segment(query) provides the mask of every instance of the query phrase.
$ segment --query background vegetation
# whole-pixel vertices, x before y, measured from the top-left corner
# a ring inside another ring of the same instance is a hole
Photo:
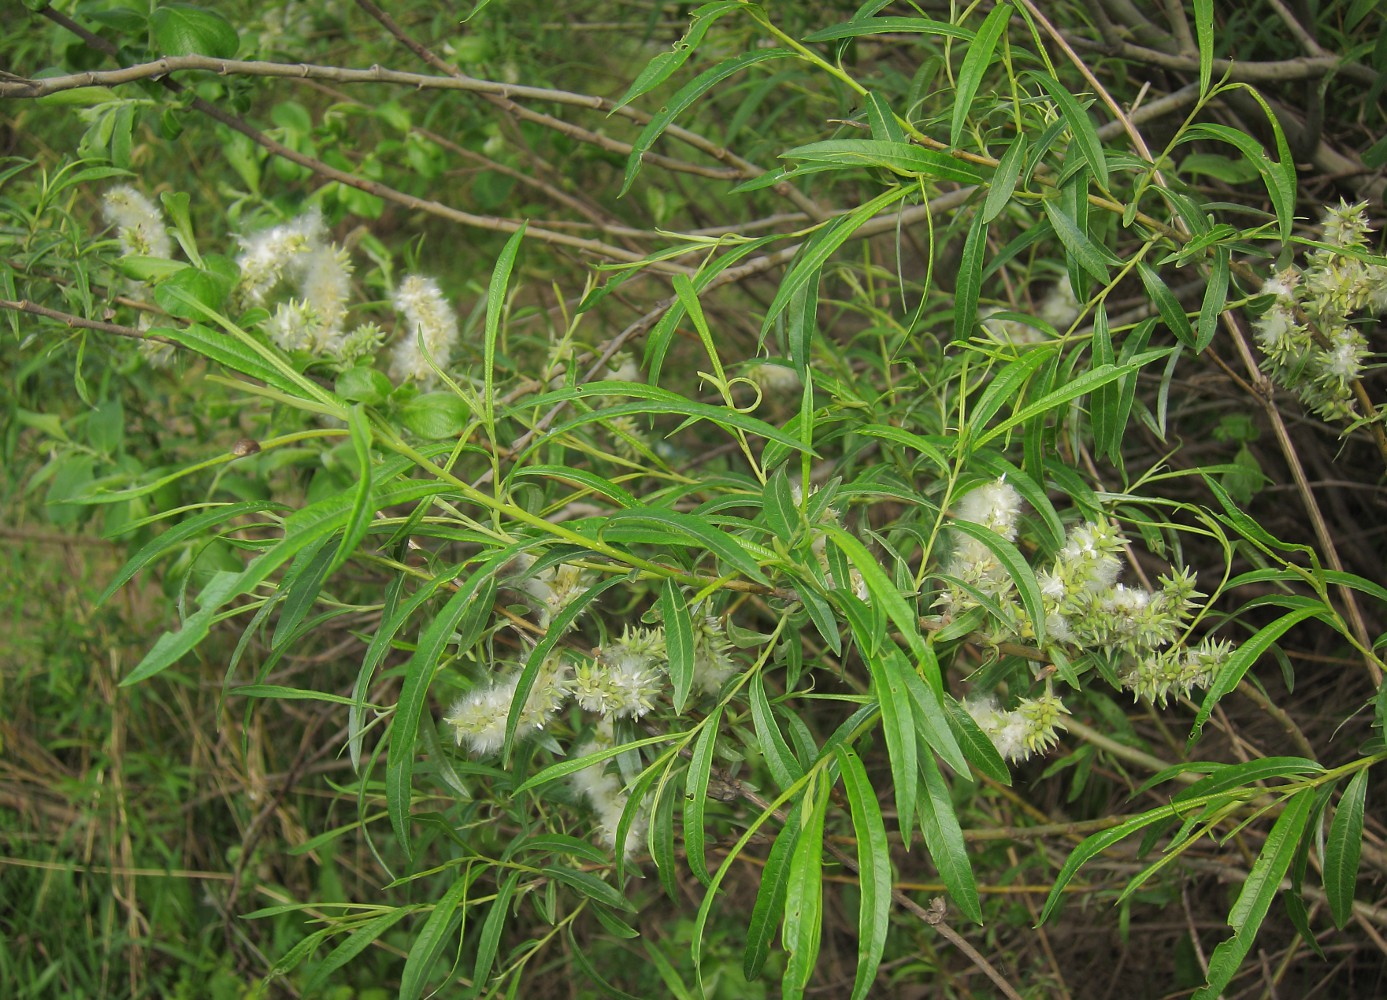
[[[1380,414],[1386,12],[1377,2],[896,4],[602,3],[185,3],[29,0],[0,9],[0,319],[3,332],[4,657],[0,661],[0,979],[14,997],[472,996],[1377,996],[1387,992],[1381,787],[1387,435]]]

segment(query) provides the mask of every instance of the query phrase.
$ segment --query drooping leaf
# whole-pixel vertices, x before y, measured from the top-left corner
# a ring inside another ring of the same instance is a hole
[[[1355,888],[1361,853],[1368,769],[1363,767],[1350,781],[1337,807],[1324,847],[1323,883],[1336,927],[1343,929],[1352,917]]]
[[[1194,993],[1192,1000],[1216,1000],[1231,981],[1250,949],[1291,862],[1305,828],[1315,795],[1314,788],[1307,788],[1291,797],[1269,833],[1230,911],[1228,922],[1235,933],[1219,943],[1210,957],[1206,984]]]
[[[987,246],[987,220],[983,212],[974,215],[964,242],[954,296],[954,342],[963,342],[969,339],[978,321],[978,306],[982,284],[983,262]]]
[[[858,756],[847,746],[839,746],[834,751],[842,776],[844,791],[848,800],[857,844],[858,878],[860,892],[858,930],[858,960],[851,1000],[862,1000],[873,985],[887,939],[892,901],[892,875],[889,844],[876,793]]]
[[[670,50],[658,53],[637,76],[623,96],[613,106],[609,115],[662,84],[680,68],[697,50],[707,32],[717,19],[726,13],[744,6],[739,0],[720,0],[720,2],[708,3],[691,12],[688,31]]]
[[[786,895],[785,915],[782,927],[782,943],[787,953],[786,964],[782,982],[782,996],[788,1000],[801,1000],[818,958],[823,924],[822,899],[823,890],[822,861],[824,824],[828,799],[828,780],[821,776],[810,811],[806,817],[791,858]]]
[[[963,834],[947,785],[932,755],[925,753],[920,758],[920,771],[925,793],[919,801],[920,820],[927,848],[955,904],[963,915],[975,923],[983,923],[976,883]]]
[[[744,977],[749,981],[755,981],[760,974],[775,934],[783,915],[790,873],[790,865],[801,831],[800,812],[803,803],[797,803],[788,816],[784,826],[776,837],[766,860],[751,917],[743,962]]]
[[[685,843],[690,869],[699,880],[706,884],[709,882],[704,845],[705,841],[704,817],[715,744],[723,708],[719,704],[703,725],[703,729],[693,747],[685,782],[685,797],[682,819]]]
[[[770,60],[794,56],[792,52],[782,49],[763,49],[732,57],[705,71],[678,91],[645,126],[633,145],[628,160],[622,187],[618,196],[624,196],[630,188],[640,168],[644,156],[678,115],[720,82],[756,64]]]
[[[444,947],[450,928],[459,916],[459,907],[475,876],[464,874],[457,878],[435,905],[411,946],[400,981],[399,996],[404,1000],[416,1000],[423,995],[428,975]]]

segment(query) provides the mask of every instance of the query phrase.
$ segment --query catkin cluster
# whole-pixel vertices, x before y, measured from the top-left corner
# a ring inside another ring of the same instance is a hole
[[[1304,267],[1288,267],[1264,284],[1262,292],[1272,296],[1271,305],[1255,323],[1255,338],[1263,354],[1262,366],[1275,383],[1296,392],[1307,407],[1328,420],[1356,420],[1354,384],[1361,377],[1371,352],[1360,318],[1387,314],[1387,267],[1367,258],[1369,228],[1365,203],[1327,208],[1322,218],[1323,242],[1308,254]]]
[[[527,739],[546,729],[568,705],[596,717],[591,738],[576,745],[570,753],[577,758],[614,745],[614,724],[636,722],[654,710],[672,690],[664,627],[626,626],[620,635],[595,650],[589,658],[555,651],[541,666],[517,719],[515,739]],[[452,731],[456,743],[481,758],[502,748],[510,713],[517,696],[523,669],[516,665],[501,666],[494,679],[478,685],[457,700],[442,720]],[[564,562],[535,572],[533,559],[525,557],[517,561],[518,573],[508,586],[528,600],[545,628],[592,585],[591,574]],[[691,616],[693,665],[692,688],[697,693],[716,694],[735,670],[730,643],[720,620],[695,607]],[[571,778],[576,794],[589,803],[597,820],[597,833],[609,846],[616,847],[616,830],[628,798],[623,783],[600,762],[578,772]],[[641,838],[644,820],[637,818],[621,848],[629,854]]]
[[[1050,564],[1036,573],[1043,611],[1046,649],[1058,649],[1069,659],[1091,652],[1118,664],[1119,683],[1136,696],[1163,705],[1173,696],[1188,696],[1194,687],[1207,687],[1231,651],[1230,644],[1209,639],[1192,648],[1182,643],[1198,599],[1193,575],[1183,568],[1160,577],[1157,590],[1123,584],[1119,556],[1127,541],[1112,520],[1102,517],[1074,525]],[[946,568],[946,588],[937,603],[947,618],[981,606],[993,609],[994,638],[1000,641],[1034,642],[1038,630],[1019,598],[1014,578],[993,549],[973,535],[960,533]],[[974,697],[965,705],[1007,759],[1021,760],[1048,747],[1067,710],[1048,685],[1039,698],[1023,698],[1012,710],[1002,710],[993,696]],[[1015,542],[1024,501],[1004,478],[972,488],[955,506],[955,517],[984,527],[1007,542]]]
[[[347,328],[353,268],[348,251],[331,241],[321,213],[316,207],[289,221],[241,237],[235,298],[240,307],[269,311],[259,326],[271,342],[286,352],[307,354],[342,368],[372,361],[385,339],[381,326],[369,321]],[[391,302],[403,318],[403,328],[390,358],[390,373],[397,382],[413,381],[425,386],[433,384],[450,363],[460,334],[455,311],[434,279],[411,274],[400,281]],[[161,210],[136,188],[123,185],[108,189],[102,200],[102,216],[113,228],[123,256],[171,259],[174,248]],[[153,341],[142,345],[149,361],[165,365],[170,359],[170,349]],[[147,313],[141,317],[141,329],[150,326]]]

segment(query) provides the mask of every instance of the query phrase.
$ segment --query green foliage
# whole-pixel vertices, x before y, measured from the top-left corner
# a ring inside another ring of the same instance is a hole
[[[1296,168],[1303,136],[1245,74],[1286,54],[1225,49],[1237,15],[1196,0],[1187,18],[1137,35],[1019,0],[932,19],[905,5],[586,5],[490,4],[472,8],[466,34],[432,7],[90,4],[30,17],[0,45],[16,72],[0,88],[18,145],[0,168],[0,312],[7,325],[4,488],[22,522],[100,547],[69,621],[59,601],[5,683],[21,694],[27,724],[56,708],[78,738],[4,729],[37,780],[82,748],[74,801],[103,802],[104,773],[155,782],[163,758],[180,761],[136,824],[119,789],[104,828],[111,893],[79,887],[77,839],[35,855],[52,820],[20,817],[3,829],[21,888],[70,940],[84,919],[132,960],[126,994],[225,993],[523,995],[575,972],[605,995],[804,996],[850,966],[855,999],[955,966],[1041,992],[1073,970],[1029,963],[1031,923],[1078,921],[1066,897],[1095,895],[1118,904],[1120,934],[1214,867],[1238,872],[1225,940],[1200,942],[1199,997],[1233,984],[1282,894],[1294,929],[1317,950],[1314,899],[1349,931],[1369,830],[1369,774],[1387,755],[1359,708],[1381,694],[1383,589],[1336,501],[1324,511],[1305,473],[1387,463],[1367,319],[1387,310],[1387,269],[1362,210],[1345,201],[1312,232]],[[111,967],[87,941],[46,972],[32,950],[10,950],[4,977],[32,994],[113,995]],[[119,872],[196,867],[231,863],[228,894],[202,902],[169,874],[141,911]],[[223,819],[178,840],[168,822],[201,779],[187,760],[216,760]],[[185,933],[182,972],[145,956],[161,932],[212,908],[236,953]],[[1319,14],[1350,78],[1385,60],[1340,32],[1374,12],[1340,2]],[[1189,86],[1142,110],[1125,62],[1155,51]],[[1344,705],[1302,712],[1294,696],[1326,661],[1348,676]],[[1090,863],[1118,848],[1140,863],[1118,881]],[[100,704],[84,705],[78,679],[95,662]],[[7,596],[16,620],[35,614],[19,588]],[[1039,911],[1007,898],[1043,884]],[[682,916],[654,922],[662,889]],[[1308,405],[1273,397],[1264,370]]]

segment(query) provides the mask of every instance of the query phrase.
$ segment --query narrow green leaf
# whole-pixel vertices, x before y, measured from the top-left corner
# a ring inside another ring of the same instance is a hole
[[[436,576],[415,594],[401,607],[399,601],[406,577],[402,574],[393,576],[387,588],[385,606],[382,617],[364,657],[353,689],[352,706],[348,714],[348,747],[354,771],[359,772],[366,708],[366,697],[377,666],[382,662],[399,630],[413,615],[415,611],[460,574],[466,566],[460,564]]]
[[[623,753],[643,747],[666,743],[678,738],[682,734],[676,733],[666,733],[606,748],[580,757],[560,761],[545,768],[524,781],[515,790],[516,795],[532,790]]]
[[[964,342],[970,338],[978,320],[978,305],[981,289],[984,257],[987,247],[987,220],[984,213],[979,212],[974,215],[964,242],[955,288],[954,305],[954,342]]]
[[[749,926],[743,962],[744,979],[754,982],[760,975],[776,931],[782,919],[790,874],[790,864],[801,833],[801,816],[802,803],[797,803],[788,815],[784,826],[776,837],[763,868]]]
[[[979,448],[1017,426],[1027,423],[1040,415],[1058,407],[1103,385],[1115,381],[1140,367],[1134,363],[1116,366],[1106,365],[1097,367],[1074,378],[1062,387],[1027,405],[983,434],[974,444]]]
[[[933,670],[925,660],[925,644],[920,634],[917,613],[899,592],[884,571],[879,561],[872,557],[860,540],[837,526],[825,524],[824,531],[844,553],[863,578],[873,603],[880,606],[898,629],[918,664],[926,671],[924,679],[942,695],[942,678],[935,663]]]
[[[719,2],[706,4],[691,13],[689,29],[670,51],[662,52],[654,56],[632,83],[624,95],[614,104],[608,116],[663,83],[680,68],[697,50],[708,30],[717,19],[725,13],[742,7],[740,0],[723,0]]]
[[[946,695],[944,704],[950,725],[953,729],[963,752],[969,762],[993,780],[1004,786],[1010,786],[1012,782],[1010,770],[991,739],[985,734],[972,717],[955,699]]]
[[[991,180],[986,198],[980,214],[985,222],[989,223],[1001,213],[1011,198],[1024,165],[1029,144],[1025,134],[1020,132],[1011,143],[1001,158]]]
[[[984,76],[990,67],[997,43],[1006,29],[1012,10],[1008,3],[999,3],[986,17],[973,40],[969,44],[958,74],[950,132],[949,145],[959,147],[969,111]]]
[[[1291,862],[1308,820],[1315,794],[1314,788],[1306,788],[1291,798],[1270,831],[1251,869],[1229,914],[1228,923],[1234,932],[1233,936],[1220,942],[1210,957],[1207,983],[1194,993],[1192,1000],[1217,1000],[1232,980],[1250,949]]]
[[[905,187],[896,187],[887,190],[850,212],[836,218],[821,228],[802,245],[768,309],[761,328],[762,336],[769,332],[779,314],[784,311],[796,293],[812,279],[817,277],[824,263],[853,233],[871,218],[904,197],[909,189]]]
[[[743,54],[726,60],[704,72],[680,89],[660,111],[651,118],[635,141],[628,159],[622,186],[617,197],[624,196],[630,188],[640,168],[643,157],[679,114],[720,82],[756,64],[770,60],[791,57],[796,53],[783,49],[764,49]]]
[[[816,630],[827,646],[836,656],[841,655],[842,641],[839,624],[832,607],[803,577],[791,574],[787,574],[794,583],[794,589]]]
[[[1053,913],[1063,896],[1064,889],[1083,864],[1133,833],[1161,820],[1169,818],[1175,814],[1171,806],[1162,806],[1137,815],[1112,828],[1089,836],[1072,851],[1056,877],[1041,913],[1039,924],[1044,924]]]
[[[1099,135],[1088,113],[1062,84],[1048,75],[1036,73],[1035,78],[1045,89],[1057,106],[1060,114],[1069,128],[1075,145],[1089,166],[1102,189],[1107,190],[1110,183],[1108,167]]]
[[[154,537],[129,558],[98,597],[96,603],[98,608],[147,565],[177,547],[180,543],[200,536],[209,528],[242,515],[267,510],[286,510],[284,505],[262,500],[252,500],[231,504],[213,504],[211,509],[193,517]]]
[[[805,447],[799,441],[761,420],[725,406],[713,406],[677,397],[671,401],[649,402],[644,401],[613,405],[568,419],[553,427],[526,451],[526,455],[558,439],[576,428],[598,422],[609,423],[624,417],[640,415],[681,416],[695,420],[707,420],[724,429],[737,429],[799,452]],[[598,383],[578,388],[576,396],[598,395],[589,391],[602,384]],[[525,401],[535,408],[553,403],[541,403],[536,397]]]
[[[1366,766],[1356,773],[1346,788],[1336,810],[1324,848],[1323,882],[1335,926],[1342,930],[1351,918],[1363,836],[1363,828],[1368,772]]]
[[[1379,584],[1352,573],[1332,570],[1320,570],[1319,572],[1325,582],[1362,591],[1380,601],[1387,602],[1387,589]]]
[[[1162,320],[1168,328],[1181,342],[1197,349],[1197,339],[1190,325],[1188,317],[1170,289],[1156,271],[1144,262],[1137,262],[1137,270],[1148,295],[1155,304]]]
[[[1256,662],[1282,635],[1296,624],[1309,618],[1323,615],[1327,612],[1323,606],[1316,604],[1295,610],[1270,623],[1241,644],[1229,657],[1222,667],[1206,694],[1192,726],[1189,741],[1191,745],[1197,740],[1214,707],[1222,697],[1232,691],[1245,674]]]
[[[785,310],[785,339],[789,358],[801,380],[805,377],[812,355],[813,343],[818,331],[817,321],[822,268],[804,276],[804,280],[798,285]]]
[[[1171,802],[1178,803],[1219,794],[1228,790],[1248,787],[1265,780],[1323,772],[1324,768],[1315,761],[1299,757],[1282,756],[1256,759],[1236,764],[1211,766],[1208,776],[1181,790],[1172,797]]]
[[[1210,87],[1214,54],[1213,21],[1213,0],[1193,0],[1196,36],[1199,53],[1199,86],[1201,98],[1207,94]]]
[[[180,328],[163,327],[150,330],[151,334],[165,337],[229,369],[258,380],[287,393],[295,394],[299,391],[296,385],[254,351],[238,341],[201,324],[195,323]]]
[[[954,518],[949,524],[953,529],[967,535],[988,549],[1003,567],[1016,587],[1023,606],[1029,617],[1035,633],[1035,645],[1043,648],[1046,640],[1045,631],[1045,611],[1039,583],[1031,566],[1015,545],[985,526]]]
[[[682,899],[676,875],[679,864],[676,860],[674,820],[674,810],[677,798],[672,781],[667,783],[663,780],[656,792],[656,800],[651,808],[647,839],[650,854],[655,863],[660,883],[671,901]]]
[[[706,885],[710,879],[706,865],[704,817],[714,749],[723,708],[719,704],[705,722],[691,752],[689,767],[685,779],[685,799],[682,814],[682,822],[687,856],[690,869],[697,878]]]
[[[1064,213],[1054,198],[1045,198],[1041,203],[1046,215],[1062,244],[1084,271],[1105,285],[1109,282],[1108,264],[1120,264],[1106,247],[1093,243],[1085,232],[1081,230],[1074,219]]]
[[[800,527],[803,519],[795,502],[786,469],[782,465],[768,480],[762,492],[762,508],[765,521],[778,538],[785,542],[790,542]]]
[[[543,874],[574,889],[584,896],[604,905],[629,912],[636,912],[635,906],[613,886],[594,874],[560,865],[548,865],[541,870]]]
[[[585,470],[559,465],[534,465],[512,470],[509,475],[512,480],[533,477],[576,486],[606,498],[623,508],[637,508],[642,504],[635,496],[619,485]],[[574,501],[581,496],[573,496]]]
[[[509,280],[527,225],[522,222],[520,228],[510,236],[496,262],[488,287],[484,330],[483,401],[486,425],[491,436],[495,438],[495,393],[494,389],[496,348]]]
[[[916,801],[919,748],[913,707],[904,678],[909,669],[900,655],[891,656],[889,650],[886,655],[870,657],[868,663],[876,696],[881,709],[883,730],[886,741],[899,827],[904,841],[909,844],[913,825]]]
[[[932,749],[961,777],[968,779],[972,777],[966,756],[955,738],[945,709],[940,698],[933,688],[925,684],[915,672],[907,668],[902,659],[900,675],[911,700],[917,733],[926,746]],[[935,655],[933,649],[929,647],[928,654],[932,659]]]
[[[411,907],[399,907],[377,916],[357,926],[347,938],[313,968],[313,973],[302,986],[302,996],[318,996],[334,972],[343,967],[378,939],[397,922],[414,911]]]
[[[601,533],[602,537],[619,536],[621,529],[638,529],[646,525],[668,530],[674,533],[673,544],[686,544],[714,554],[750,579],[768,586],[769,582],[753,555],[741,544],[740,539],[709,524],[706,519],[695,515],[658,508],[648,507],[634,510],[617,512],[609,516]]]
[[[249,684],[232,688],[229,693],[233,695],[283,700],[313,700],[345,705],[352,705],[352,699],[346,696],[328,692],[268,684]]]
[[[1289,150],[1280,151],[1282,162],[1273,162],[1259,142],[1247,134],[1229,126],[1200,122],[1189,127],[1180,137],[1180,143],[1201,140],[1219,140],[1235,146],[1260,174],[1276,213],[1282,241],[1290,239],[1295,209],[1295,188],[1294,165],[1289,158]],[[1280,124],[1268,113],[1280,144],[1285,140],[1279,133]]]
[[[455,879],[453,884],[436,904],[411,947],[401,977],[398,996],[403,1000],[416,1000],[423,995],[428,976],[444,946],[449,930],[472,880],[467,874]]]
[[[857,846],[858,876],[860,892],[858,928],[858,960],[851,1000],[862,1000],[873,985],[889,931],[889,920],[892,903],[892,874],[889,844],[877,795],[858,756],[847,746],[838,746],[834,752],[841,772],[845,794],[848,799]]]
[[[982,924],[982,917],[976,884],[967,848],[946,782],[933,756],[927,753],[921,756],[920,771],[925,791],[920,800],[920,819],[926,846],[955,904],[963,915],[975,923]]]
[[[500,885],[482,926],[473,972],[473,994],[478,995],[485,991],[498,948],[505,922],[508,916],[512,898],[522,873],[520,869],[513,869]]]
[[[812,809],[807,817],[791,858],[782,931],[782,944],[787,954],[786,965],[782,980],[782,997],[786,1000],[801,1000],[818,957],[822,931],[822,860],[824,827],[829,787],[827,776],[821,773],[815,793]]]
[[[673,688],[673,702],[676,713],[682,714],[692,686],[694,671],[694,654],[691,618],[686,601],[677,583],[672,579],[666,579],[661,586],[660,611],[665,631],[668,668]]]
[[[975,37],[974,32],[949,23],[922,17],[888,16],[862,19],[858,18],[810,33],[803,38],[804,42],[812,43],[864,36],[879,33],[891,33],[895,34],[918,33],[969,40]]]
[[[1214,258],[1202,301],[1198,324],[1198,334],[1194,345],[1196,353],[1201,353],[1213,340],[1217,332],[1218,322],[1226,304],[1230,278],[1231,253],[1228,247],[1220,244],[1214,247]]]
[[[877,92],[871,91],[866,94],[865,108],[872,137],[876,140],[899,144],[908,143],[905,134],[886,100]]]
[[[494,586],[494,573],[500,567],[493,556],[477,570],[448,600],[438,614],[421,634],[414,653],[406,667],[398,703],[390,725],[390,752],[388,757],[386,795],[393,830],[407,856],[412,855],[409,814],[412,795],[416,740],[428,690],[443,651],[458,623],[484,593]]]
[[[502,750],[503,764],[509,767],[520,718],[542,668],[550,653],[566,634],[571,624],[605,591],[626,581],[620,576],[611,576],[590,587],[579,595],[552,619],[544,636],[531,650],[518,679],[507,719],[506,732]]]
[[[324,538],[320,542],[301,553],[287,572],[280,586],[282,597],[282,610],[271,639],[271,649],[278,649],[294,632],[310,611],[320,592],[332,559],[333,551],[327,544],[331,538]]]
[[[373,473],[370,450],[372,433],[362,405],[356,404],[350,410],[348,420],[354,455],[356,459],[358,480],[353,495],[353,503],[347,524],[327,571],[329,577],[342,566],[364,539],[369,529],[373,515],[373,508],[370,503],[373,485]]]
[[[751,680],[749,688],[753,722],[761,751],[774,779],[783,791],[803,776],[803,769],[790,749],[775,720],[765,693],[762,673],[758,670]]]
[[[1118,462],[1125,423],[1120,412],[1120,387],[1109,382],[1095,390],[1090,397],[1090,418],[1093,429],[1095,445],[1099,453],[1115,464]],[[1116,359],[1105,304],[1101,302],[1095,307],[1091,348],[1093,367],[1112,366]]]
[[[1042,345],[1026,351],[991,376],[985,389],[969,412],[969,423],[975,427],[983,428],[1006,403],[1017,403],[1023,399],[1026,384],[1034,377],[1036,372],[1058,356],[1060,348],[1050,345]]]
[[[796,160],[810,166],[850,168],[861,167],[881,168],[907,178],[927,178],[964,184],[982,183],[983,175],[980,169],[947,153],[901,141],[886,141],[875,139],[836,139],[819,141],[793,148],[779,155],[782,159]]]

